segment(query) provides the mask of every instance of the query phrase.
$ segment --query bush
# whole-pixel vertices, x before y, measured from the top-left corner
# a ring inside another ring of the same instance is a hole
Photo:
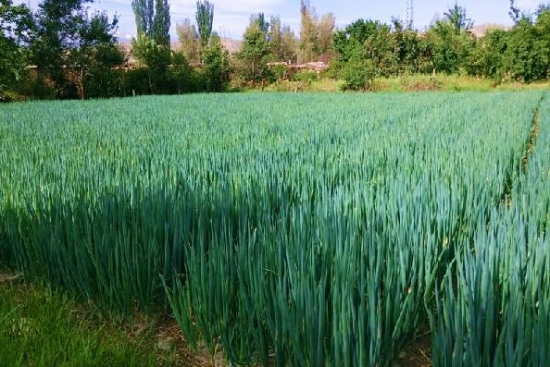
[[[318,75],[316,72],[309,70],[303,70],[293,75],[293,81],[297,82],[301,82],[305,83],[310,84],[313,82],[318,80]]]
[[[84,83],[86,92],[86,98],[104,98],[123,97],[125,94],[124,88],[126,71],[122,70],[107,70],[96,74],[85,79]]]
[[[371,60],[364,59],[360,60],[357,59],[351,60],[342,68],[341,75],[345,81],[345,83],[342,87],[343,90],[362,90],[364,91],[372,89],[375,76],[375,70]]]

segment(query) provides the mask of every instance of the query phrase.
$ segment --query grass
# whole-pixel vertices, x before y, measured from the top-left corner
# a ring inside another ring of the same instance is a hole
[[[406,357],[411,341],[416,339],[424,365],[430,340],[435,341],[432,356],[436,366],[447,366],[445,356],[454,356],[454,361],[500,353],[504,344],[491,342],[507,334],[506,352],[517,361],[533,349],[532,364],[515,363],[508,366],[543,366],[548,338],[550,308],[543,293],[516,297],[531,304],[510,303],[497,286],[483,278],[504,274],[521,282],[508,282],[508,293],[523,295],[513,287],[524,284],[531,289],[546,289],[550,281],[536,274],[550,274],[539,236],[547,224],[547,203],[538,204],[550,191],[538,172],[548,167],[547,105],[542,93],[469,93],[259,94],[172,97],[62,103],[32,103],[8,106],[0,112],[0,134],[3,138],[0,160],[7,163],[0,175],[0,261],[25,272],[26,279],[42,278],[98,305],[128,313],[168,308],[168,303],[190,346],[212,355],[211,365],[228,358],[233,364],[294,365],[366,365],[391,366]],[[174,322],[132,321],[127,325],[70,302],[42,310],[49,299],[29,303],[25,288],[10,285],[16,301],[4,307],[0,319],[12,337],[18,335],[12,358],[20,365],[26,351],[47,347],[30,364],[63,364],[63,359],[43,362],[44,355],[65,355],[68,348],[78,364],[92,359],[86,346],[93,345],[93,357],[108,354],[99,343],[114,335],[114,340],[143,340],[144,363],[121,357],[123,365],[172,362],[179,335]],[[540,107],[541,142],[532,152],[540,155],[523,168],[526,144],[533,132],[533,110]],[[67,315],[92,322],[85,332],[93,340],[80,342],[62,325]],[[524,314],[529,329],[538,330],[537,337],[511,349]],[[26,340],[51,329],[62,337],[50,348],[50,338],[32,343]],[[510,304],[505,313],[474,303],[494,293],[493,305]],[[528,233],[529,248],[521,253],[513,247],[516,233]],[[529,205],[502,206],[502,197],[512,192],[512,198],[530,198]],[[512,266],[499,272],[498,263],[520,264],[520,271]],[[525,262],[535,248],[539,251],[538,262]],[[490,317],[502,326],[478,327]],[[486,259],[495,262],[492,272],[484,272]],[[158,358],[157,349],[168,350],[167,357]],[[43,319],[56,325],[36,326]],[[25,306],[29,313],[13,317]],[[524,181],[525,172],[533,175],[532,181]],[[484,335],[490,343],[476,343]],[[506,365],[487,362],[483,367]],[[475,345],[489,346],[480,352]]]
[[[372,91],[381,92],[395,92],[428,91],[436,90],[441,91],[476,91],[483,92],[499,90],[503,91],[526,90],[537,90],[550,89],[550,82],[539,82],[527,84],[511,81],[499,83],[494,80],[454,74],[450,75],[442,74],[438,74],[434,76],[426,74],[415,74],[413,75],[405,75],[380,78],[375,79]],[[341,91],[345,82],[341,80],[337,80],[325,77],[321,77],[310,82],[286,81],[279,81],[268,86],[263,90],[268,91],[291,92],[336,92]]]
[[[16,367],[21,366],[173,366],[181,365],[175,351],[175,338],[160,335],[161,339],[156,335],[160,329],[154,327],[152,320],[143,320],[123,321],[99,311],[92,304],[85,308],[68,295],[43,286],[29,284],[16,277],[0,275],[0,366]]]

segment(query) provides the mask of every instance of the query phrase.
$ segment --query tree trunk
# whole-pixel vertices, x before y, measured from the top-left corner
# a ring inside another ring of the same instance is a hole
[[[84,100],[85,98],[84,76],[84,69],[80,69],[77,82],[77,88],[80,100]]]

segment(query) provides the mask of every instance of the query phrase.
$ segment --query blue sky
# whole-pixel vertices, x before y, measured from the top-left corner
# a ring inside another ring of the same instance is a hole
[[[250,16],[259,12],[264,12],[268,17],[272,15],[279,15],[283,23],[290,25],[297,34],[299,30],[299,0],[210,0],[215,5],[214,28],[222,37],[240,39],[247,25]],[[387,0],[383,1],[369,0],[310,0],[311,6],[315,8],[318,15],[332,12],[335,16],[338,26],[342,27],[359,18],[368,18],[388,22],[394,17],[400,17],[405,11],[405,0]],[[509,0],[457,0],[458,5],[466,7],[468,16],[474,20],[475,24],[494,23],[510,25],[511,21],[508,15]],[[92,7],[98,10],[106,10],[109,15],[118,14],[120,20],[119,29],[119,37],[124,38],[130,38],[135,35],[135,21],[131,7],[131,0],[96,0]],[[455,0],[413,0],[414,6],[414,24],[417,29],[424,29],[438,16],[442,16],[445,11],[454,4]],[[175,24],[187,17],[194,21],[195,6],[196,0],[169,0],[171,10],[172,32],[175,36]],[[516,0],[517,6],[524,10],[533,10],[541,0]],[[31,4],[37,3],[37,0],[31,0]],[[173,42],[177,37],[173,36]]]

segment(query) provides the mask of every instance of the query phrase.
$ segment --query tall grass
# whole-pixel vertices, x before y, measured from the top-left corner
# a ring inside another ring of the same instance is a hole
[[[0,172],[0,262],[44,278],[108,307],[128,312],[138,307],[170,306],[190,344],[205,342],[213,354],[221,348],[235,364],[318,365],[390,365],[405,343],[418,332],[431,314],[433,328],[444,334],[444,315],[457,278],[467,275],[464,263],[477,264],[469,251],[498,230],[482,232],[509,190],[520,190],[522,158],[531,129],[533,111],[541,93],[324,95],[286,94],[199,96],[102,101],[41,103],[7,106],[0,111],[1,162],[7,162]]]
[[[548,241],[550,209],[550,114],[549,102],[547,98],[540,104],[540,131],[535,149],[529,156],[526,174],[516,180],[511,203],[494,208],[488,217],[488,224],[482,222],[478,227],[472,246],[464,247],[456,256],[456,268],[448,271],[442,285],[434,319],[433,349],[435,366],[547,366],[550,356],[550,245]]]

